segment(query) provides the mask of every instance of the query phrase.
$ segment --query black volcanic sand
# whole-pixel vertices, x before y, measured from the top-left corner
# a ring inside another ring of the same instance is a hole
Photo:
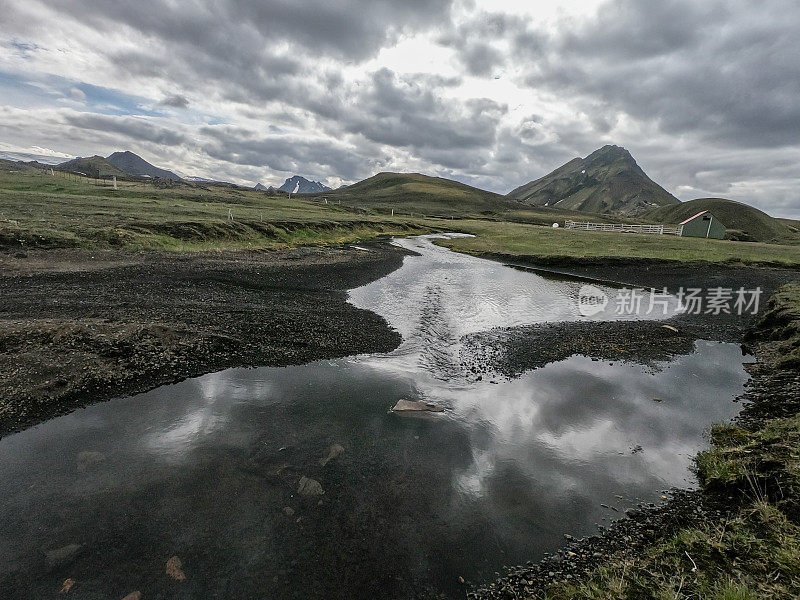
[[[0,436],[18,430],[90,403],[133,394],[190,377],[237,366],[279,366],[368,352],[384,352],[395,348],[401,341],[381,317],[346,303],[346,291],[384,276],[401,266],[405,252],[383,240],[365,245],[366,251],[350,247],[303,248],[276,252],[245,251],[188,253],[55,250],[0,254],[0,322]]]

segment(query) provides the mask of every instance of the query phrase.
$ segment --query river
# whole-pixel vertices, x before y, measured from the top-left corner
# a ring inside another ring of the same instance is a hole
[[[415,253],[393,274],[350,292],[352,304],[380,313],[404,337],[400,348],[388,354],[365,355],[282,368],[231,369],[85,408],[0,440],[0,590],[16,598],[54,598],[67,578],[75,580],[69,597],[114,600],[138,589],[144,598],[462,598],[464,584],[492,578],[503,566],[534,560],[559,547],[566,535],[590,535],[638,502],[658,502],[665,488],[692,486],[691,456],[706,445],[705,433],[712,423],[729,420],[739,410],[734,400],[748,380],[739,346],[700,340],[692,353],[648,368],[633,363],[597,361],[578,355],[511,378],[477,375],[466,367],[462,337],[494,328],[583,319],[575,303],[585,282],[539,275],[439,248],[427,236],[396,241]],[[402,414],[389,412],[400,399],[424,401],[445,409],[440,413]],[[185,581],[165,575],[165,562],[174,555],[181,560]],[[615,314],[611,305],[595,319],[650,318],[642,314]],[[318,483],[304,486],[305,495],[297,491],[302,477]],[[595,287],[612,297],[618,290],[599,285]]]

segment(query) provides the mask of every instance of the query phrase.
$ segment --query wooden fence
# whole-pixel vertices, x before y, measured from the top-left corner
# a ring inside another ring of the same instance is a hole
[[[565,223],[565,229],[572,229],[596,231],[602,231],[626,233],[650,234],[661,235],[674,235],[681,236],[683,227],[681,225],[675,226],[653,225],[617,224],[582,222],[567,220]]]

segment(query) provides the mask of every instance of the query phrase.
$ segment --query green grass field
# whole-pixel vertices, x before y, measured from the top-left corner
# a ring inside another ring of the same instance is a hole
[[[275,249],[291,245],[341,243],[387,234],[400,235],[430,231],[434,223],[405,216],[389,217],[320,201],[270,196],[260,192],[222,187],[182,186],[160,190],[150,183],[120,182],[116,191],[110,185],[98,186],[94,180],[80,177],[51,176],[47,172],[32,169],[19,172],[0,170],[0,245],[51,248],[64,247],[190,250],[258,248]]]
[[[459,230],[473,234],[477,237],[441,241],[437,243],[457,251],[478,255],[490,253],[539,258],[581,258],[590,257],[649,258],[684,261],[704,261],[724,263],[765,264],[792,266],[800,264],[800,246],[687,238],[668,236],[611,233],[558,229],[518,223],[479,221],[463,221],[459,223]]]

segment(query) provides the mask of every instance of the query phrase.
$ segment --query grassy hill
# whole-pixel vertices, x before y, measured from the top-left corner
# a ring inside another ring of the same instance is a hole
[[[93,156],[93,157],[73,159],[60,164],[55,167],[57,170],[71,173],[84,175],[91,178],[106,177],[116,176],[117,177],[125,177],[129,174],[109,162],[106,158],[99,156]]]
[[[753,207],[743,203],[720,198],[701,198],[675,205],[660,207],[645,214],[642,218],[655,223],[676,224],[704,210],[708,210],[724,224],[729,231],[728,238],[744,241],[775,242],[800,241],[800,235],[785,222],[775,218]]]
[[[114,248],[134,250],[161,249],[181,251],[255,249],[276,249],[290,246],[346,243],[382,235],[405,235],[441,231],[473,233],[478,237],[442,242],[460,251],[480,254],[489,253],[538,257],[584,257],[655,258],[794,265],[800,264],[800,244],[786,245],[565,230],[548,226],[555,221],[562,221],[570,214],[548,208],[519,206],[500,213],[493,194],[451,182],[418,176],[377,176],[370,186],[355,186],[340,196],[347,200],[363,203],[363,208],[336,202],[334,193],[288,198],[283,193],[271,195],[255,190],[228,186],[178,182],[166,187],[157,184],[162,180],[119,179],[117,189],[103,181],[36,168],[20,163],[0,161],[0,253],[40,248]],[[421,216],[421,208],[444,210],[449,207],[454,215],[471,208],[476,215],[439,218]],[[410,207],[415,214],[377,210],[373,205]],[[619,216],[591,215],[591,220],[622,220]],[[484,207],[491,214],[479,214]]]
[[[320,194],[308,195],[308,197],[327,198],[329,202],[340,202],[344,205],[387,211],[393,210],[397,213],[408,214],[412,213],[430,216],[456,216],[498,214],[510,209],[519,209],[522,205],[499,194],[482,190],[451,180],[414,173],[394,173],[384,172],[349,186]]]
[[[576,158],[543,177],[512,190],[506,197],[539,206],[548,206],[569,210],[593,213],[608,213],[632,216],[639,215],[655,207],[677,204],[678,200],[649,178],[626,149],[616,146],[608,145],[583,158]]]
[[[126,173],[131,175],[138,176],[157,177],[174,180],[180,180],[179,176],[172,172],[155,166],[130,151],[115,152],[108,156],[106,160],[111,164]]]

